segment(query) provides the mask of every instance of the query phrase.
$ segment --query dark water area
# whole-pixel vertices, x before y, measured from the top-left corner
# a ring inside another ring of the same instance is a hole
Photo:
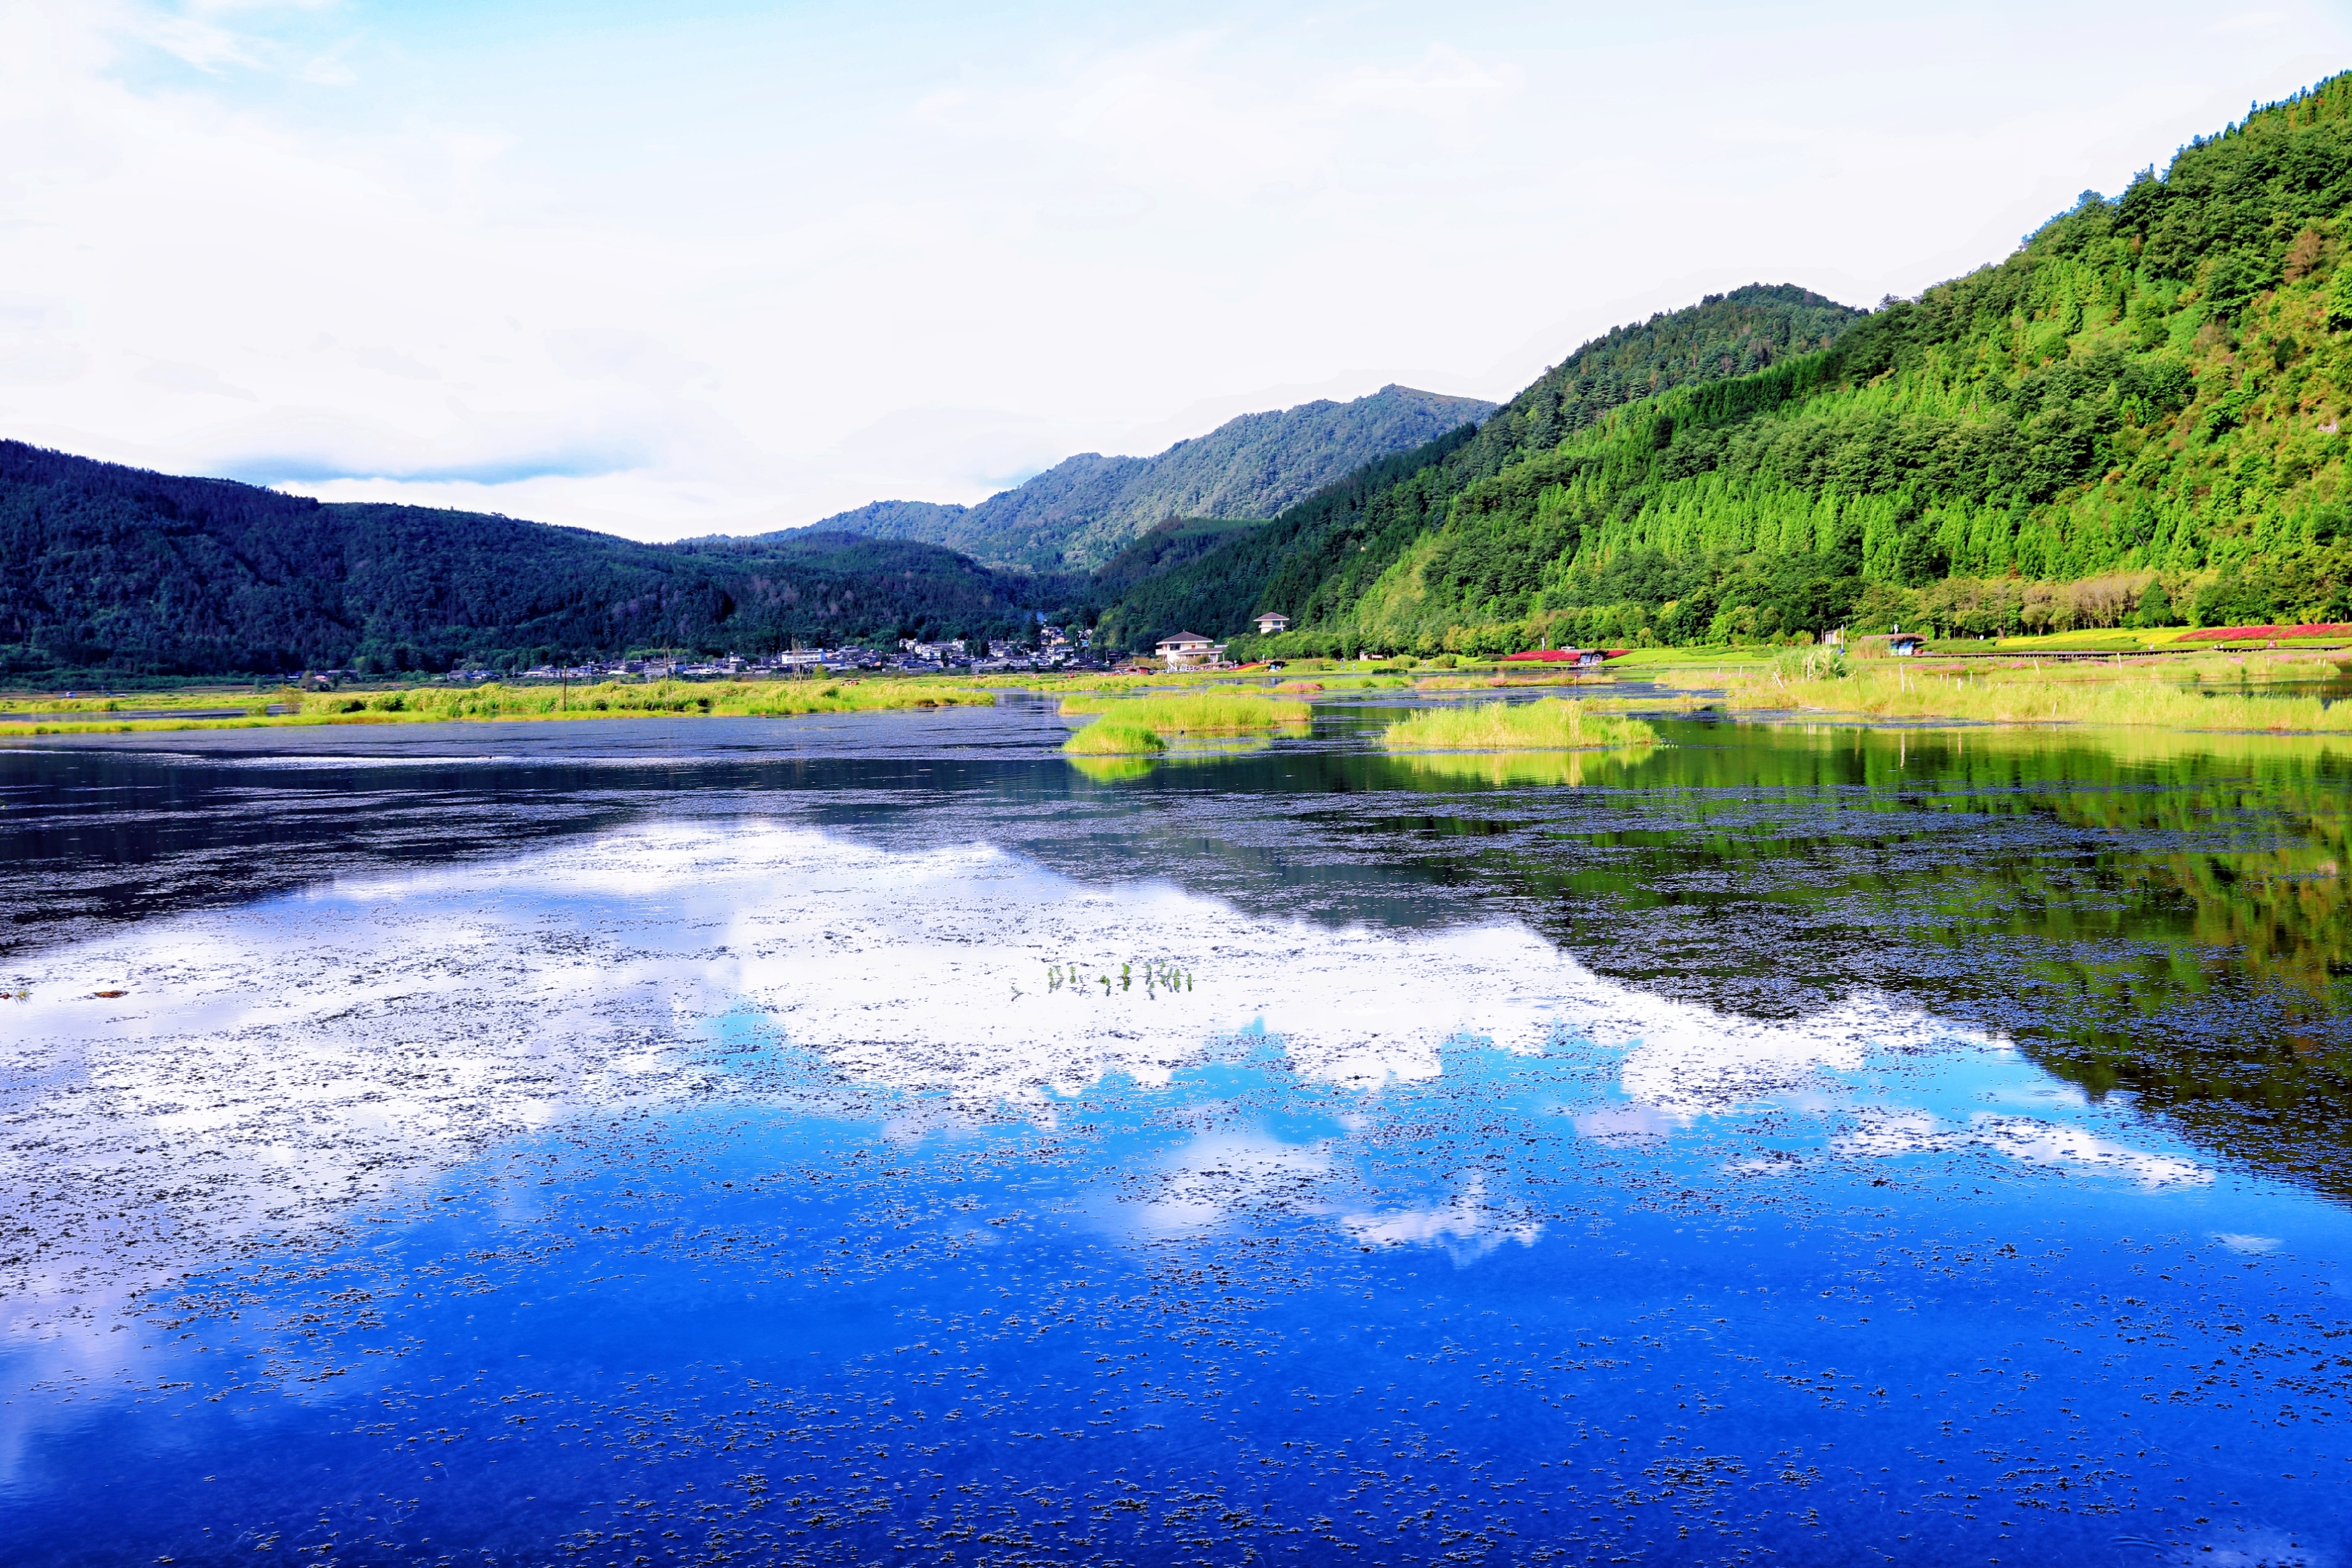
[[[1388,756],[1373,744],[1388,697],[1318,706],[1313,735],[1082,772],[1055,754],[1066,728],[1037,701],[928,714],[180,733],[0,742],[0,1558],[12,1563],[693,1563],[2345,1562],[2352,1358],[2352,927],[2345,876],[2352,746],[2260,737],[1714,723],[1661,711],[1663,746],[1606,756]]]

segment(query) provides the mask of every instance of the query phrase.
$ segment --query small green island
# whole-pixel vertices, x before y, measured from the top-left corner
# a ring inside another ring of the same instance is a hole
[[[1169,735],[1208,737],[1255,737],[1287,731],[1303,733],[1312,713],[1306,702],[1228,691],[1206,691],[1188,694],[1129,697],[1079,696],[1064,700],[1059,710],[1065,717],[1092,717],[1096,720],[1075,733],[1062,749],[1072,757],[1149,757],[1166,753]]]
[[[1644,721],[1618,713],[1593,710],[1586,700],[1547,698],[1526,703],[1493,702],[1423,710],[1386,728],[1381,743],[1390,751],[1454,752],[1554,752],[1603,750],[1655,744],[1658,732]]]

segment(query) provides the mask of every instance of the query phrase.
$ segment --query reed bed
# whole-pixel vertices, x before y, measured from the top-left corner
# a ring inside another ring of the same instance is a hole
[[[1185,672],[1146,675],[1118,674],[1104,672],[1071,672],[1042,671],[989,674],[971,678],[971,684],[986,688],[1048,692],[1127,692],[1149,687],[1186,683]]]
[[[100,710],[51,722],[37,721],[0,728],[0,736],[422,722],[569,720],[689,716],[778,717],[993,704],[992,692],[907,680],[829,682],[612,683],[576,687],[509,687],[495,683],[475,688],[422,688],[368,693],[278,693],[269,700],[288,710],[274,716],[249,705],[246,716],[227,719],[171,718],[106,721]]]
[[[1105,719],[1078,730],[1061,748],[1069,756],[1125,756],[1155,755],[1168,750],[1165,739],[1150,728],[1119,720]]]
[[[1102,715],[1103,721],[1140,728],[1163,734],[1237,734],[1305,724],[1312,715],[1308,704],[1244,693],[1216,691],[1181,695],[1158,695],[1129,698],[1075,697],[1066,700],[1059,710],[1066,716]]]
[[[1422,710],[1387,728],[1381,742],[1390,750],[1440,752],[1575,751],[1655,743],[1658,734],[1648,723],[1619,714],[1595,711],[1583,700],[1549,698],[1524,704],[1498,702]]]
[[[1500,670],[1419,678],[1413,683],[1415,689],[1423,691],[1470,690],[1493,688],[1567,687],[1612,684],[1614,678],[1604,674],[1550,671],[1533,673]]]
[[[2208,695],[2152,675],[2101,682],[2084,679],[1987,679],[1927,670],[1873,670],[1833,679],[1746,679],[1729,682],[1727,696],[1734,707],[1812,710],[1889,718],[1947,719],[2000,723],[2055,723],[2271,733],[2352,733],[2352,703],[2326,704],[2315,697]]]
[[[239,708],[247,717],[265,716],[271,706],[298,706],[302,695],[289,688],[259,694],[246,687],[225,690],[219,689],[83,697],[31,697],[0,698],[0,714],[29,713],[46,715],[100,716],[120,712],[170,714],[173,710],[216,710]]]

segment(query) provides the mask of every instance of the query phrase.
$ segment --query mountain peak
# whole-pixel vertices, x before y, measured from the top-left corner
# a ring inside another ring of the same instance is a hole
[[[1420,446],[1446,431],[1483,420],[1496,406],[1483,400],[1429,393],[1391,383],[1373,394],[1346,402],[1319,400],[1285,409],[1245,414],[1149,458],[1079,454],[972,508],[950,508],[915,503],[878,503],[829,519],[817,526],[949,545],[991,564],[1041,569],[1100,566],[1155,526],[1171,518],[1260,519],[1269,517],[1368,462]]]

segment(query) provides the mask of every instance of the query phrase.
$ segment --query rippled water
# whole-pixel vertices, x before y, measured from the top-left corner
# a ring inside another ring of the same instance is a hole
[[[1378,710],[1323,709],[1313,738],[1093,778],[1060,761],[1050,710],[1015,700],[992,712],[126,737],[0,748],[0,983],[30,995],[0,1004],[0,1555],[14,1562],[740,1563],[2344,1562],[2352,1268],[2347,1225],[2347,753],[2315,742],[1664,724],[1670,745],[1613,759],[1386,758],[1365,744]]]

